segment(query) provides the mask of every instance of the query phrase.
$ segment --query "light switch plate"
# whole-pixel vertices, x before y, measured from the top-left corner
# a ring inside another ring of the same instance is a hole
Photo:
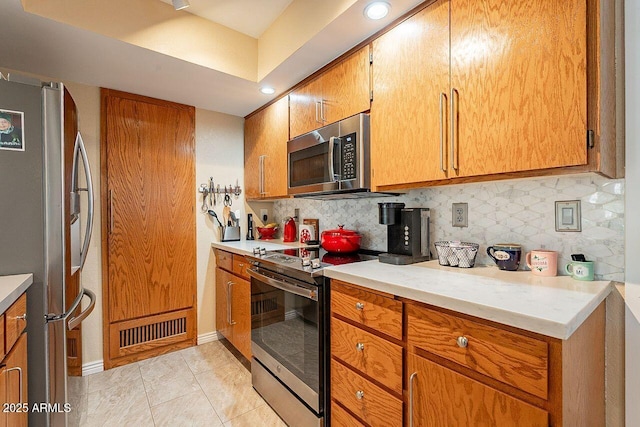
[[[468,227],[468,203],[452,203],[452,227]]]
[[[580,200],[574,200],[570,201],[555,201],[556,219],[556,232],[581,232],[581,205]]]

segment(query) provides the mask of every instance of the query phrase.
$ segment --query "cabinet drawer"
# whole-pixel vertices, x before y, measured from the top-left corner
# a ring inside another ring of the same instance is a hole
[[[333,425],[340,427],[366,427],[362,423],[352,416],[341,406],[334,401],[331,401],[331,421]]]
[[[338,314],[348,319],[376,330],[397,339],[402,340],[402,302],[396,300],[391,297],[387,297],[364,289],[352,286],[346,285],[338,281],[331,281],[331,309],[332,313]]]
[[[402,401],[370,382],[335,360],[331,360],[331,388],[332,398],[347,408],[369,425],[373,427],[379,426],[390,427],[394,426],[402,427],[402,417],[403,405]]]
[[[472,321],[426,308],[407,304],[407,338],[409,346],[415,346],[460,364],[477,372],[547,400],[548,390],[548,346],[547,342]],[[466,346],[459,340],[466,337]]]
[[[228,252],[220,250],[216,250],[216,258],[217,266],[224,269],[228,271],[233,271],[233,255]]]
[[[22,294],[17,301],[13,303],[5,313],[5,348],[7,352],[12,348],[20,335],[25,329],[27,324],[26,313],[27,303],[26,294]]]
[[[340,320],[336,318],[331,318],[331,347],[332,355],[365,374],[373,378],[401,395],[402,391],[402,347]]]
[[[249,275],[247,274],[246,269],[248,268],[249,264],[246,259],[242,255],[238,255],[234,254],[232,257],[233,263],[233,273],[234,273],[248,280],[250,279]]]

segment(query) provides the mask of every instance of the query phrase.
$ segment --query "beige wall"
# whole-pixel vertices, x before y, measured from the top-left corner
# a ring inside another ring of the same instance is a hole
[[[239,184],[244,190],[244,118],[198,109],[196,113],[196,185],[208,183],[209,177],[214,177],[214,183],[222,186]],[[214,220],[208,215],[201,212],[202,196],[194,189],[196,196],[197,266],[198,298],[198,335],[206,340],[210,337],[202,337],[215,332],[215,261],[211,247],[211,241],[218,240],[217,231],[214,227]],[[241,211],[241,229],[246,231],[246,222],[244,193],[237,199],[233,199],[231,209]],[[219,203],[215,208],[217,215],[221,218],[222,209]]]

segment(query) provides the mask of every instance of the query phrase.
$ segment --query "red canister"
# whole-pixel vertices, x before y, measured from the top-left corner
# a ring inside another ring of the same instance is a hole
[[[295,242],[297,239],[297,234],[296,223],[292,217],[287,217],[284,222],[283,233],[283,242]]]

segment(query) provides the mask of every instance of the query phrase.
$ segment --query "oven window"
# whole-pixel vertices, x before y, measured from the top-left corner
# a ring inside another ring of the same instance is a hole
[[[319,393],[320,367],[319,328],[318,324],[320,316],[318,302],[278,289],[258,280],[252,279],[252,342],[260,347],[318,394]]]
[[[311,147],[290,153],[289,161],[290,187],[297,187],[306,185],[319,184],[331,181],[329,177],[328,165],[329,159],[328,160],[329,143],[325,142]]]

